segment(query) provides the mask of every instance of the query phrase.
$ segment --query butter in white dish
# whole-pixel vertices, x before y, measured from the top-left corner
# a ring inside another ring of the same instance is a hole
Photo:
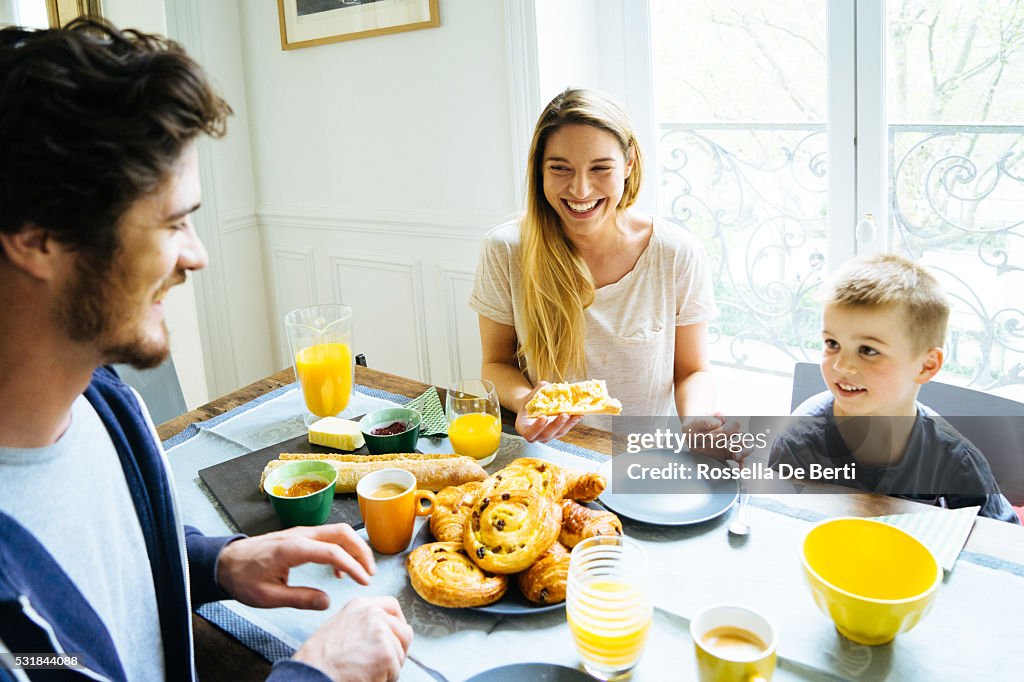
[[[347,451],[356,450],[364,445],[364,439],[358,423],[353,421],[334,417],[324,417],[310,425],[308,437],[310,443]]]

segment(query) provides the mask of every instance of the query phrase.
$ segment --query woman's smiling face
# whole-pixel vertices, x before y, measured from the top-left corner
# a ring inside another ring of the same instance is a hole
[[[633,160],[626,158],[615,136],[597,127],[583,124],[571,124],[559,128],[548,137],[543,155],[543,186],[545,198],[560,217],[563,227],[569,235],[591,234],[610,221],[614,224],[617,208],[624,191],[625,181],[632,171]]]

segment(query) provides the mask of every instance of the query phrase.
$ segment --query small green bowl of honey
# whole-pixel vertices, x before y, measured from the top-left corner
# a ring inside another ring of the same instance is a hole
[[[279,466],[269,473],[264,482],[264,489],[270,500],[272,507],[284,526],[311,526],[323,524],[330,515],[338,473],[330,462],[315,460],[295,460]]]

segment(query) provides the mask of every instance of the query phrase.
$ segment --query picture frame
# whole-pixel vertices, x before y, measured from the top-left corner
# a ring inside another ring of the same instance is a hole
[[[282,51],[394,33],[440,26],[438,0],[278,0],[278,8]]]
[[[76,18],[84,16],[100,18],[102,14],[100,0],[45,0],[45,4],[50,28],[60,28]]]

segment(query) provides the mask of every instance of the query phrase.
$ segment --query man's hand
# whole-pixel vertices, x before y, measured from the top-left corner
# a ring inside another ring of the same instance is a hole
[[[367,585],[376,569],[372,551],[348,524],[341,523],[312,527],[298,527],[231,542],[219,554],[217,566],[218,581],[223,590],[240,602],[260,608],[283,607],[323,610],[329,608],[330,600],[326,593],[314,588],[287,585],[290,568],[311,562],[332,566],[340,579],[347,573],[361,585]]]
[[[572,416],[563,414],[555,416],[547,416],[531,417],[527,415],[525,407],[540,388],[549,382],[541,381],[526,398],[522,407],[518,412],[515,424],[516,431],[528,442],[545,442],[559,438],[569,432],[582,418],[581,416]]]
[[[296,651],[294,658],[322,670],[336,682],[381,682],[397,680],[413,637],[413,631],[406,621],[398,602],[393,596],[352,599],[344,608],[329,619]]]

